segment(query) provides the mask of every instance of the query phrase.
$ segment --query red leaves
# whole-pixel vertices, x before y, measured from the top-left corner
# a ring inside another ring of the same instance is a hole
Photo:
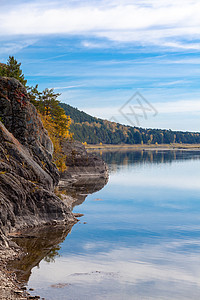
[[[15,93],[16,101],[21,104],[22,107],[27,105],[26,101],[26,97],[22,92],[18,90],[19,91],[15,91]]]

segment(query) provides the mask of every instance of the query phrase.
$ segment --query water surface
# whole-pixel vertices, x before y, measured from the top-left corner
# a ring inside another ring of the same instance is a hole
[[[49,248],[42,244],[45,259],[38,259],[37,266],[32,268],[32,273],[28,281],[28,287],[34,288],[33,295],[38,294],[46,299],[200,299],[200,152],[195,151],[130,151],[130,152],[106,152],[101,155],[110,166],[110,178],[108,184],[101,190],[89,195],[82,189],[82,199],[86,199],[81,205],[74,207],[74,212],[85,214],[73,228],[65,232],[66,239],[63,238],[63,232],[56,232],[52,235],[59,237],[61,233],[61,239],[55,240],[53,248],[51,242]],[[49,253],[44,252],[44,249],[50,249],[50,246],[54,249]],[[53,240],[50,234],[45,235],[48,238]],[[59,245],[56,244],[62,241]]]

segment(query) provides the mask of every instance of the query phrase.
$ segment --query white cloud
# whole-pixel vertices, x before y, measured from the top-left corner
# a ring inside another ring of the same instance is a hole
[[[164,82],[156,83],[155,85],[158,87],[172,86],[183,85],[189,83],[189,81],[185,80],[175,80],[177,81]]]
[[[81,87],[85,85],[80,84],[82,85],[74,85],[68,86],[56,87],[52,88],[56,90],[58,89],[62,90],[63,89],[71,89]]]
[[[2,45],[0,47],[0,54],[8,53],[13,55],[14,54],[23,49],[33,44],[38,40],[34,39],[27,39],[29,40],[24,40],[12,42],[8,42],[2,43]]]
[[[164,44],[166,45],[165,46],[171,47],[173,48],[177,48],[190,50],[194,49],[192,50],[196,49],[194,50],[200,50],[200,43],[195,43],[197,44],[192,43],[188,44],[183,44],[175,42],[168,42]]]
[[[0,14],[0,36],[26,34],[24,35],[57,34],[80,35],[106,38],[112,41],[121,42],[137,42],[141,44],[148,44],[161,45],[169,48],[190,49],[199,50],[200,46],[198,39],[200,39],[200,2],[197,0],[189,0],[159,1],[155,0],[143,1],[111,1],[89,2],[84,4],[81,2],[68,2],[67,5],[61,1],[53,2],[32,2],[10,6],[6,12],[3,8]],[[84,42],[85,47],[96,46],[87,43],[89,42]],[[195,38],[197,41],[191,43]]]
[[[200,113],[200,100],[196,99],[198,100],[188,100],[172,101],[161,103],[163,102],[157,102],[151,104],[155,107],[159,114],[183,113]],[[117,106],[97,107],[85,107],[84,110],[85,111],[89,114],[97,116],[103,118],[108,118],[112,116],[112,115],[117,116],[119,116],[119,109],[120,109],[122,105],[121,106]]]
[[[159,112],[160,113],[166,114],[171,113],[195,113],[200,112],[200,99],[198,100],[184,100],[172,102],[160,103],[154,103],[155,106]]]
[[[96,42],[86,41],[86,40],[82,42],[82,45],[86,48],[91,48],[95,49],[96,47],[96,49],[101,48],[108,48],[110,45],[107,43],[100,42]]]

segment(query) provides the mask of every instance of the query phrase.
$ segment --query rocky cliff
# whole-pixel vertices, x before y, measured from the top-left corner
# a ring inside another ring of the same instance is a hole
[[[26,90],[17,80],[1,77],[0,82],[0,184],[0,221],[1,239],[6,243],[4,235],[10,232],[18,230],[27,227],[51,223],[67,223],[76,221],[73,215],[59,197],[54,194],[54,189],[59,180],[59,174],[57,168],[52,162],[53,145],[38,116],[35,108],[29,101]]]
[[[66,204],[58,197],[54,193],[55,187],[59,181],[60,175],[56,167],[52,162],[53,146],[47,132],[44,128],[35,108],[30,102],[27,92],[23,85],[13,78],[0,77],[0,205],[0,237],[5,244],[7,240],[3,238],[8,233],[27,227],[51,223],[66,223],[75,221],[73,215]],[[67,170],[61,174],[61,186],[68,189],[70,183],[75,182],[79,185],[83,182],[91,181],[92,186],[97,183],[96,178],[100,183],[99,187],[105,185],[108,178],[108,172],[107,165],[98,157],[87,153],[83,145],[78,141],[65,141],[62,146],[63,152],[66,156],[66,162]]]

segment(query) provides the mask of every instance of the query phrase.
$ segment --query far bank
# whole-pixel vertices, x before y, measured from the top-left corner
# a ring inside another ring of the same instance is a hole
[[[183,144],[176,143],[172,144],[149,144],[151,145],[145,144],[136,144],[132,145],[126,144],[120,144],[116,145],[108,144],[90,144],[84,145],[88,152],[96,150],[109,151],[117,151],[136,150],[191,150],[189,151],[196,150],[194,151],[200,150],[200,144]]]

